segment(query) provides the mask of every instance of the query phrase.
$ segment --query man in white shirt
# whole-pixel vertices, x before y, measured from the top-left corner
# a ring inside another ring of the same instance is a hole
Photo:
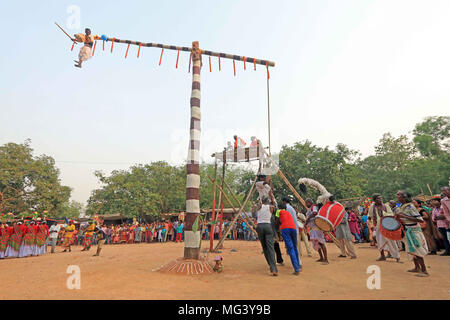
[[[56,244],[57,243],[58,235],[60,230],[60,226],[56,224],[58,223],[55,221],[49,230],[49,237],[51,242],[52,250],[51,248],[51,253],[54,253]]]

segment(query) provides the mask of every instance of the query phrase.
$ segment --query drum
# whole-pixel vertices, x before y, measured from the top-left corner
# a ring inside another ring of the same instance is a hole
[[[402,229],[401,225],[394,217],[390,216],[386,216],[381,218],[380,225],[380,233],[385,237],[390,240],[401,240],[402,238]]]
[[[335,202],[329,202],[322,206],[319,211],[315,219],[315,223],[317,227],[323,231],[332,231],[339,225],[343,218],[345,213],[345,208],[339,202],[333,201]]]

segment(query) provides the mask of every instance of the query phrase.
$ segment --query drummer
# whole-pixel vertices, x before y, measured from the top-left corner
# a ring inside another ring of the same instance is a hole
[[[378,249],[380,252],[380,256],[376,261],[385,261],[386,257],[384,253],[384,250],[388,251],[392,257],[396,259],[397,262],[400,262],[400,255],[399,250],[397,244],[395,240],[391,240],[384,237],[380,231],[381,218],[387,216],[394,216],[390,206],[383,203],[382,194],[376,193],[372,195],[373,202],[369,208],[368,212],[374,223],[376,227],[376,237]]]
[[[316,260],[316,262],[320,262],[323,264],[329,264],[327,256],[326,242],[324,236],[323,232],[316,226],[315,221],[319,209],[317,205],[309,198],[305,201],[308,209],[307,214],[307,218],[305,224],[309,226],[310,230],[310,239],[313,244],[313,248],[319,253],[320,259]]]
[[[405,190],[399,190],[396,195],[398,201],[402,205],[396,210],[395,217],[401,224],[403,224],[406,230],[406,234],[404,239],[405,245],[409,260],[413,260],[415,267],[407,272],[417,273],[417,276],[424,277],[429,277],[424,260],[424,256],[428,254],[428,249],[426,241],[419,223],[424,221],[420,214],[411,202],[411,194]]]

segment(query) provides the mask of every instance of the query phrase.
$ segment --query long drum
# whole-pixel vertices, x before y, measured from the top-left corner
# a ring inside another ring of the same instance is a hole
[[[334,229],[338,226],[342,220],[345,214],[345,209],[343,205],[338,202],[334,201],[335,202],[329,202],[322,206],[319,211],[315,219],[315,223],[320,230],[328,232],[335,230]]]
[[[402,240],[402,229],[401,225],[394,217],[390,216],[386,216],[381,218],[380,223],[380,233],[386,238],[390,240]]]

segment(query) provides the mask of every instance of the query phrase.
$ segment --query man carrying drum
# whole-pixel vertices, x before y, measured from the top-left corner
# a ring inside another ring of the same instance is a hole
[[[376,193],[372,195],[373,202],[369,208],[369,215],[374,223],[376,227],[376,237],[378,248],[380,252],[380,256],[376,261],[385,261],[386,259],[384,252],[384,250],[387,250],[393,258],[400,262],[400,255],[399,250],[397,244],[395,240],[391,240],[384,237],[380,231],[381,218],[387,216],[394,216],[390,206],[384,204],[381,194]]]

